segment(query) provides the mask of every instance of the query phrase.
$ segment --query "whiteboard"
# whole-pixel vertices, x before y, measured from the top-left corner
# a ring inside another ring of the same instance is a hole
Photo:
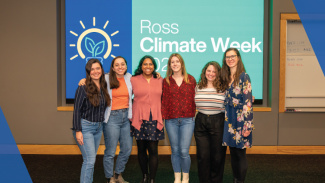
[[[301,22],[299,21],[287,21],[287,45],[286,49],[285,84],[285,108],[323,108],[323,106],[325,111],[325,78],[322,71],[315,54],[310,43],[307,35]]]
[[[290,55],[304,55],[315,56],[315,54],[309,41],[308,37],[302,24],[301,21],[296,20],[294,21],[288,21],[287,24],[287,52],[287,56]]]

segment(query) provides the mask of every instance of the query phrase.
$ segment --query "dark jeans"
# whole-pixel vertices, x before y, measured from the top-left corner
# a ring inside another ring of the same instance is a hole
[[[196,117],[195,122],[194,135],[196,140],[197,154],[198,168],[198,172],[200,183],[213,183],[222,182],[224,169],[226,151],[227,147],[222,146],[223,135],[225,114],[221,113],[214,115],[206,115],[199,112]]]

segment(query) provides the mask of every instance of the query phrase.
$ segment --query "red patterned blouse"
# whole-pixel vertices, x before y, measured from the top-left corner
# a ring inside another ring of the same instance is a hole
[[[162,105],[162,115],[163,119],[186,118],[194,117],[195,116],[196,108],[194,99],[195,95],[195,93],[196,81],[194,77],[190,75],[188,75],[189,81],[191,83],[187,84],[184,80],[180,86],[177,85],[175,80],[171,76],[169,77],[170,85],[169,85],[164,78],[163,82],[163,86]]]

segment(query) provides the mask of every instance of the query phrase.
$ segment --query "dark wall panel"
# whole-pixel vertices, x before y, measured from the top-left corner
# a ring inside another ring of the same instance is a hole
[[[1,2],[0,11],[0,20],[1,24],[0,28],[1,36],[0,41],[1,59],[0,76],[1,80],[0,101],[1,107],[17,143],[22,144],[72,144],[71,132],[70,128],[72,119],[71,112],[57,112],[57,17],[56,0],[32,0],[28,1],[22,0],[16,0],[12,1],[6,0]]]

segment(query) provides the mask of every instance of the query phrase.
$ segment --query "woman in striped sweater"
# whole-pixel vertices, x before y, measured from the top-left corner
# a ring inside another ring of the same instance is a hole
[[[211,61],[206,64],[202,70],[199,82],[196,88],[195,102],[198,112],[195,119],[195,123],[194,134],[196,142],[198,166],[198,172],[200,183],[211,183],[222,182],[224,169],[226,149],[227,147],[222,146],[223,134],[225,115],[224,110],[225,112],[224,103],[225,97],[224,88],[220,80],[220,75],[221,67],[217,62]]]

